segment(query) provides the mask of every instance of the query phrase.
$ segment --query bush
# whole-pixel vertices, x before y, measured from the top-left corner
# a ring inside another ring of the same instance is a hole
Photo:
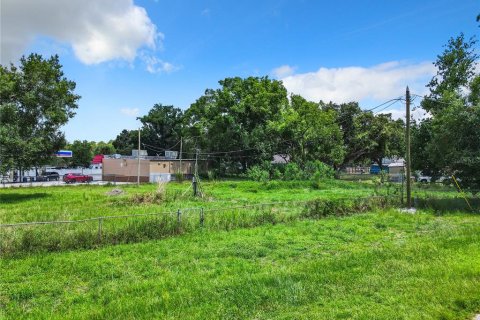
[[[296,163],[288,163],[285,167],[284,180],[302,180],[304,177],[304,175],[302,171]]]
[[[259,166],[253,166],[247,170],[247,177],[255,181],[265,182],[269,180],[269,177],[270,175],[268,171],[263,169]]]
[[[315,180],[322,179],[333,179],[335,174],[335,170],[330,166],[320,161],[316,160],[317,161],[310,161],[306,163],[304,171],[307,179],[311,179]]]

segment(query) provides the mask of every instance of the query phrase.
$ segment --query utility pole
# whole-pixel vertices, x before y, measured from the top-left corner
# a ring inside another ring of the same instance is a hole
[[[407,85],[406,92],[406,188],[407,204],[407,208],[410,209],[411,207],[411,169],[410,140],[410,91]]]
[[[181,136],[180,147],[180,158],[179,156],[180,163],[179,161],[180,165],[180,172],[182,175],[183,177],[182,162],[182,155],[183,143],[183,139]]]
[[[137,186],[139,186],[140,182],[140,147],[141,143],[140,138],[140,127],[138,130],[138,143],[137,160]]]

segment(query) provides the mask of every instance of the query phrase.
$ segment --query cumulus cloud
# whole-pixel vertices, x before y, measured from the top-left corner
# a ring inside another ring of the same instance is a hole
[[[134,117],[138,116],[140,110],[138,109],[140,108],[123,108],[119,111],[123,114],[130,117]]]
[[[70,45],[76,57],[85,64],[94,64],[117,59],[133,62],[139,48],[146,47],[152,50],[159,46],[163,36],[149,18],[145,9],[135,5],[132,0],[69,0],[65,1],[51,0],[2,0],[1,9],[1,63],[15,62],[32,42],[39,36],[46,36],[64,44]]]
[[[288,65],[283,65],[279,67],[272,70],[271,74],[275,77],[278,78],[284,78],[290,76],[294,73],[296,68]]]
[[[281,79],[288,91],[301,95],[307,99],[314,101],[331,101],[339,103],[353,101],[360,101],[365,99],[376,100],[385,100],[403,95],[408,84],[412,92],[419,94],[425,93],[425,85],[437,71],[430,61],[416,64],[409,64],[402,62],[394,61],[369,67],[320,68],[317,72],[300,73],[281,76],[282,72],[287,73],[292,71],[292,68],[288,66],[282,66],[276,69],[278,74],[277,78]]]

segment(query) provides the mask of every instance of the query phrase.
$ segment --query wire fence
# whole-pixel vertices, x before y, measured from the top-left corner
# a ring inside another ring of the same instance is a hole
[[[208,230],[227,230],[252,227],[264,224],[271,224],[282,223],[305,218],[319,218],[331,215],[344,215],[398,205],[398,197],[380,196],[372,196],[361,198],[344,198],[332,200],[320,199],[305,201],[285,201],[233,206],[207,208],[201,207],[179,209],[174,211],[124,215],[100,216],[91,218],[76,220],[42,221],[7,224],[0,224],[0,256],[6,256],[32,252],[58,251],[71,249],[94,248],[106,244],[115,244],[137,242],[152,239],[158,239],[201,229]]]

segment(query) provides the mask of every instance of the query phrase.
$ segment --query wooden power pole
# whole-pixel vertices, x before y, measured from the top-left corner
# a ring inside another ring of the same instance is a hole
[[[406,184],[407,208],[410,209],[411,207],[411,165],[410,142],[410,91],[407,85],[406,92]]]
[[[183,139],[181,136],[180,147],[180,154],[179,158],[180,172],[182,175],[183,177],[182,162],[182,155],[183,143]]]

